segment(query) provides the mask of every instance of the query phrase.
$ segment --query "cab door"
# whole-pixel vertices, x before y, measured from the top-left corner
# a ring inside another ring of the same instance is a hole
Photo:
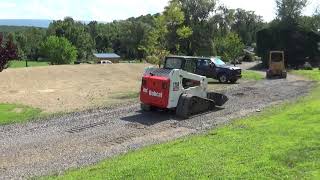
[[[199,59],[197,63],[197,74],[211,78],[214,77],[214,73],[213,69],[215,68],[212,68],[212,64],[210,59]]]

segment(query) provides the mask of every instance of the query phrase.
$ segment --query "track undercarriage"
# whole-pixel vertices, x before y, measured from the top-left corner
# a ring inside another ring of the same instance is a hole
[[[184,94],[180,97],[177,108],[176,109],[176,115],[181,118],[186,119],[193,115],[213,110],[216,106],[221,106],[227,102],[228,100],[227,96],[217,93],[208,93],[207,98],[202,98],[188,94]]]

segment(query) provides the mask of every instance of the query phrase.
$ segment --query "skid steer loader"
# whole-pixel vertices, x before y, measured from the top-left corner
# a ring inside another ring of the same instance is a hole
[[[152,109],[164,109],[175,110],[178,117],[186,119],[193,115],[212,110],[216,106],[223,106],[228,100],[227,96],[217,93],[211,92],[207,92],[208,81],[206,77],[192,73],[196,68],[196,61],[190,60],[176,59],[167,63],[164,68],[147,68],[144,73],[142,81],[140,96],[141,104],[141,109],[145,111],[149,111]]]

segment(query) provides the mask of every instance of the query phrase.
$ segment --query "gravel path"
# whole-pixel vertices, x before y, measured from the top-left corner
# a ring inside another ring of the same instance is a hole
[[[213,112],[199,115],[183,121],[176,119],[173,113],[157,112],[143,113],[139,111],[139,104],[135,103],[118,108],[97,110],[71,114],[62,117],[54,118],[45,121],[33,122],[22,125],[12,125],[0,127],[0,179],[25,179],[31,177],[64,172],[66,169],[80,167],[96,163],[104,159],[132,150],[148,145],[164,142],[188,135],[203,132],[216,126],[227,123],[234,119],[256,113],[257,109],[261,109],[287,100],[292,100],[299,96],[307,94],[313,83],[290,75],[287,80],[265,80],[257,82],[248,82],[240,84],[230,85],[227,89],[223,91],[230,99],[226,105],[222,108],[217,109]]]

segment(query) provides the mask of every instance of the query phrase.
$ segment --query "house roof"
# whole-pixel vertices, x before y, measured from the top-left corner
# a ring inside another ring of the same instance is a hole
[[[112,59],[120,58],[120,56],[114,53],[96,53],[93,55],[97,58],[114,58]]]

